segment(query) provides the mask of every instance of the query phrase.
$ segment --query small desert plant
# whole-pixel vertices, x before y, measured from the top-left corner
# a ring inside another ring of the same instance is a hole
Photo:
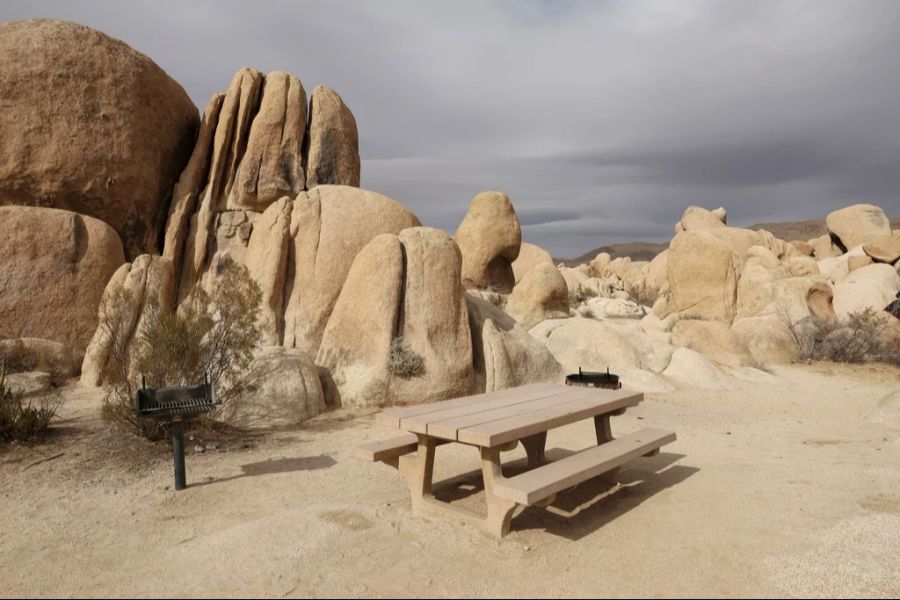
[[[14,391],[7,386],[7,376],[5,363],[0,360],[0,442],[32,440],[46,433],[61,404],[61,400],[57,394],[53,393],[46,394],[37,399],[37,404],[31,400],[26,403],[21,392]]]
[[[507,295],[495,292],[489,292],[484,295],[484,299],[486,300],[496,307],[501,309],[501,310],[505,308],[508,299]]]
[[[629,291],[629,296],[633,301],[642,306],[652,307],[656,301],[659,294],[644,284],[632,287]]]
[[[570,306],[576,306],[586,301],[591,298],[597,297],[598,293],[593,289],[579,284],[576,289],[569,292],[569,302]]]
[[[388,360],[388,368],[391,373],[400,377],[407,378],[420,376],[425,373],[425,368],[423,359],[406,345],[402,337],[397,337],[392,340]]]
[[[107,393],[103,409],[104,418],[137,431],[152,440],[165,434],[165,425],[152,420],[138,418],[133,411],[139,376],[144,379],[148,387],[165,387],[197,385],[207,380],[213,385],[217,398],[225,409],[237,397],[252,390],[253,383],[247,374],[259,336],[257,321],[262,293],[245,268],[229,260],[219,264],[211,292],[207,293],[198,284],[174,312],[162,311],[155,302],[149,300],[141,316],[142,322],[131,343],[123,339],[126,329],[106,319],[101,323],[112,340],[112,355],[103,375]],[[114,306],[101,309],[103,315],[120,315],[126,313]],[[113,303],[126,303],[132,300],[126,295],[111,298]]]
[[[845,322],[829,321],[813,315],[795,322],[791,321],[785,314],[781,316],[799,350],[798,361],[805,362],[824,360],[848,363],[879,362],[900,365],[900,348],[889,340],[888,331],[888,320],[870,307],[850,314]]]

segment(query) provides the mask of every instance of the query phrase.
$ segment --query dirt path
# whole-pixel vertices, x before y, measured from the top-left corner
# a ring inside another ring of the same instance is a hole
[[[652,424],[676,430],[680,439],[655,458],[641,459],[622,474],[623,487],[609,494],[592,482],[562,495],[551,509],[530,509],[513,520],[513,533],[500,543],[456,522],[411,514],[406,490],[398,473],[387,467],[350,458],[352,445],[393,433],[373,422],[372,413],[339,411],[323,415],[302,428],[239,441],[188,457],[189,490],[172,491],[171,460],[165,448],[112,435],[99,419],[100,395],[70,387],[59,433],[46,445],[0,450],[0,595],[149,596],[381,596],[814,595],[897,596],[900,584],[900,371],[876,367],[842,368],[827,366],[779,369],[769,382],[738,381],[726,392],[688,390],[649,396],[641,406],[614,420],[614,433]],[[450,444],[438,450],[437,478],[450,480],[440,489],[467,505],[479,502],[476,452]],[[552,431],[547,446],[576,449],[592,444],[592,424],[587,422]],[[510,460],[525,457],[521,448],[509,454]]]

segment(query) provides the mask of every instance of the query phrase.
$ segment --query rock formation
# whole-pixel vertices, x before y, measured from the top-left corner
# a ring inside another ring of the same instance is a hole
[[[509,197],[505,193],[492,191],[479,193],[471,202],[467,213],[456,231],[455,238],[462,253],[462,276],[467,288],[486,289],[507,293],[511,291],[515,283],[512,263],[518,258],[521,242],[521,231],[518,219]]]
[[[113,228],[121,237],[127,258],[160,250],[160,236],[173,183],[189,158],[198,126],[198,111],[183,88],[151,60],[122,42],[87,27],[66,21],[34,19],[0,24],[0,54],[4,57],[0,70],[0,129],[3,133],[0,157],[0,204],[28,205],[64,209],[99,219]]]

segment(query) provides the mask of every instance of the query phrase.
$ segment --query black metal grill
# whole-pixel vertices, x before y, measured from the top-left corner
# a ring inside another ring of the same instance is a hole
[[[196,418],[202,414],[214,410],[219,403],[215,400],[214,387],[208,382],[195,386],[160,388],[147,388],[142,376],[142,386],[136,393],[135,412],[141,418],[169,419],[174,461],[175,490],[183,490],[186,486],[186,475],[184,453],[184,421]]]
[[[610,389],[620,389],[622,385],[617,374],[610,373],[608,367],[606,372],[585,372],[580,368],[578,374],[571,374],[566,376],[566,385],[575,385],[589,387],[600,387]]]

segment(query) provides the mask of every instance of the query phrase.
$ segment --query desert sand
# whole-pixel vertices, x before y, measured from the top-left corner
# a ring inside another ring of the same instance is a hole
[[[679,438],[656,457],[639,459],[622,472],[620,487],[609,490],[591,481],[561,495],[550,509],[530,508],[513,519],[511,534],[499,542],[455,520],[412,514],[403,479],[389,466],[352,459],[353,445],[390,436],[393,431],[373,422],[374,410],[336,410],[318,416],[301,427],[226,441],[187,456],[189,489],[173,491],[169,449],[110,432],[99,417],[101,392],[70,386],[57,432],[44,445],[12,447],[0,453],[0,568],[3,596],[510,596],[895,596],[900,593],[900,373],[895,367],[820,365],[779,367],[761,381],[738,381],[725,391],[680,390],[670,394],[648,394],[640,406],[613,420],[614,434],[652,424],[676,430]],[[477,453],[455,444],[439,448],[437,459],[438,494],[474,507],[480,500]],[[590,421],[551,431],[547,448],[578,449],[593,443]],[[525,457],[521,447],[503,457],[513,464]]]

